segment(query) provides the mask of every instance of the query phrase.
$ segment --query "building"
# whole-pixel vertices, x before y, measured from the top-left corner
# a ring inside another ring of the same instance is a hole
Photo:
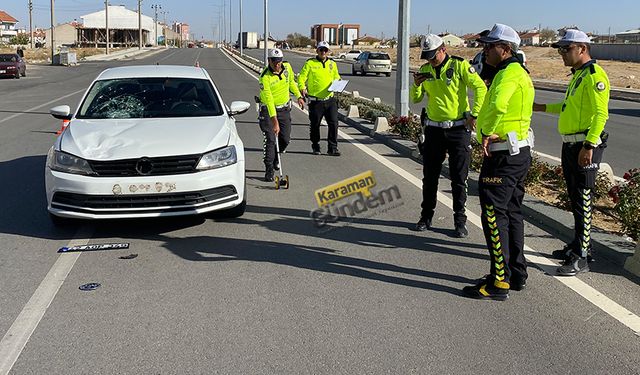
[[[447,33],[446,33],[438,35],[443,39],[444,46],[464,46],[465,44],[465,40],[453,34]]]
[[[78,28],[82,25],[75,23],[68,23],[57,25],[54,30],[54,42],[56,48],[62,46],[67,46],[71,47],[76,45],[78,40]],[[45,45],[50,46],[51,36],[51,29],[45,29],[44,32],[44,40],[42,41]],[[34,42],[36,38],[36,36],[34,32]]]
[[[0,10],[0,42],[9,43],[11,38],[17,36],[17,31],[14,25],[19,22],[13,17],[4,11]]]
[[[190,28],[188,24],[180,22],[177,22],[173,24],[172,29],[174,32],[178,34],[178,39],[182,41],[189,41],[190,39]]]
[[[352,45],[357,38],[358,40],[360,33],[360,25],[356,24],[317,24],[312,26],[310,35],[311,39],[317,42],[325,41],[331,45]]]
[[[354,44],[355,45],[360,46],[364,46],[379,47],[381,43],[381,39],[376,38],[372,36],[364,35],[365,36],[353,40]]]
[[[532,30],[534,31],[529,31],[522,33],[520,33],[521,42],[521,46],[535,46],[540,45],[540,32],[536,30]]]
[[[634,29],[632,30],[628,30],[624,32],[618,33],[615,34],[615,39],[616,43],[631,44],[633,44],[640,43],[640,29]]]
[[[122,5],[108,7],[109,44],[113,47],[129,47],[138,45],[139,35],[138,12],[127,9]],[[83,46],[104,47],[106,43],[106,21],[105,10],[100,11],[81,16],[83,26],[78,29],[78,43]],[[143,14],[141,17],[142,39],[142,45],[157,45],[158,37],[162,31],[162,25],[154,22],[153,18]]]

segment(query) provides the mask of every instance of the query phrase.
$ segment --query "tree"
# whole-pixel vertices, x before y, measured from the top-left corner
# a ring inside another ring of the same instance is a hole
[[[553,29],[545,28],[540,31],[540,43],[543,44],[553,42],[556,40],[556,33]]]
[[[316,43],[310,38],[301,34],[296,32],[292,34],[288,34],[286,38],[287,43],[292,47],[304,47],[308,45],[312,46]]]
[[[11,37],[9,43],[13,45],[25,45],[29,44],[29,37],[26,33],[21,33],[14,37]]]

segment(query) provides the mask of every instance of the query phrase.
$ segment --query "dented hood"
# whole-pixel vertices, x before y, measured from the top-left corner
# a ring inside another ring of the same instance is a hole
[[[73,119],[68,128],[63,134],[60,146],[61,150],[88,160],[114,160],[144,157],[154,157],[197,154],[217,149],[228,145],[230,135],[229,120],[227,116],[210,117],[129,119],[103,119],[95,120]]]

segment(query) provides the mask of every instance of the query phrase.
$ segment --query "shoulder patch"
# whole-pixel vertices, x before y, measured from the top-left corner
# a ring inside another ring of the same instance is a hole
[[[465,59],[461,57],[457,56],[451,55],[451,58],[455,60],[462,61],[466,60]]]
[[[606,88],[606,86],[604,82],[600,81],[596,83],[596,89],[599,91],[604,91]]]

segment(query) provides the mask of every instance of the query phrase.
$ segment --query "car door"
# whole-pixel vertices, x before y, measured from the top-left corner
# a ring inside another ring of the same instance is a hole
[[[362,52],[358,57],[358,70],[362,72],[366,72],[365,67],[366,64],[368,59],[369,53],[367,52]]]

